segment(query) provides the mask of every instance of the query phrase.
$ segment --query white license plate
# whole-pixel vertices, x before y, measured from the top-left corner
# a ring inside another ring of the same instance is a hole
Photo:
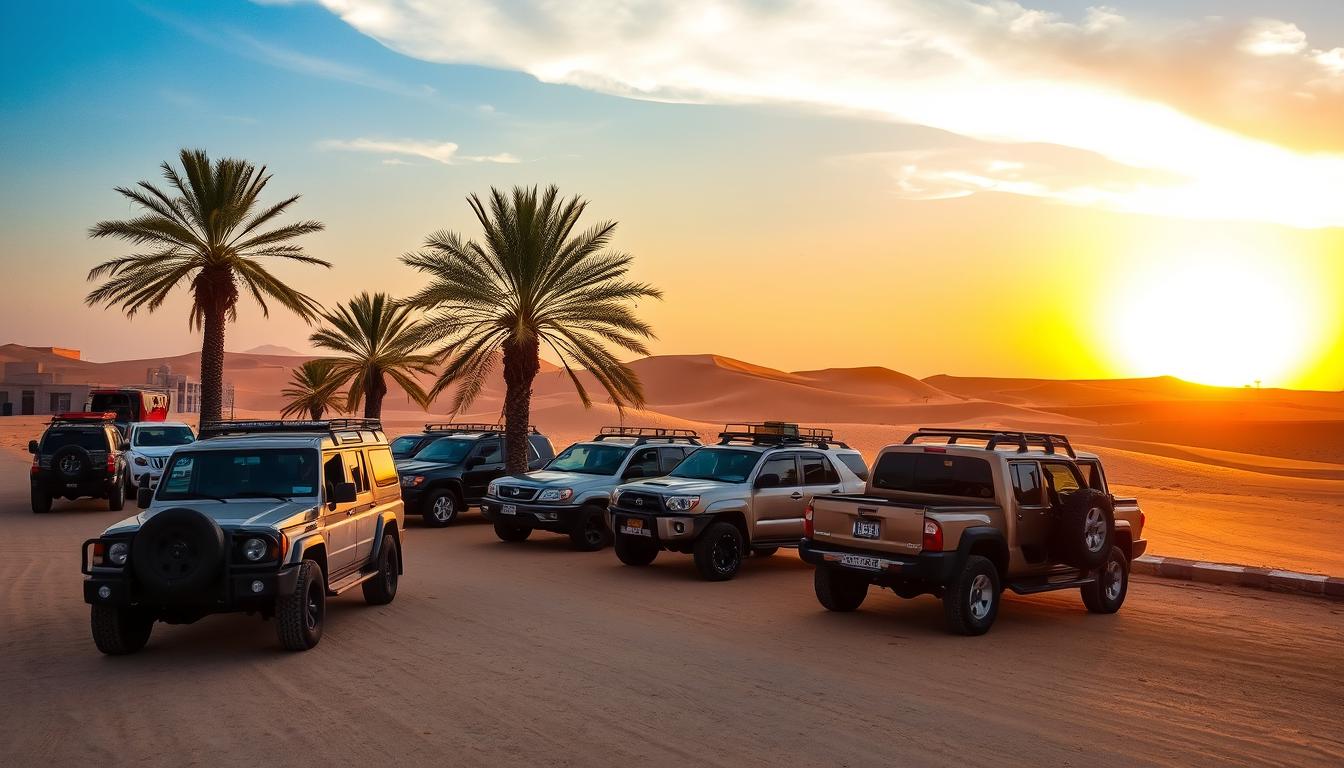
[[[854,522],[853,534],[855,538],[876,539],[880,538],[880,521],[876,520],[867,520],[859,519]]]
[[[840,564],[847,566],[872,570],[881,570],[881,562],[878,558],[858,555],[851,555],[847,554],[840,556]]]
[[[505,504],[501,506],[501,514],[506,515],[517,515],[517,509],[516,505],[509,504]]]
[[[627,519],[622,522],[619,530],[622,534],[635,536],[652,537],[652,531],[644,526],[644,521],[640,519]]]

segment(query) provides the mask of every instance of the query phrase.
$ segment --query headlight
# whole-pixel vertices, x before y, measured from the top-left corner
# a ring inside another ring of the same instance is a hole
[[[668,510],[673,511],[689,511],[695,508],[700,500],[700,496],[673,496],[665,498],[665,503]]]
[[[115,542],[108,547],[107,554],[107,559],[112,565],[119,566],[123,566],[127,561],[129,554],[129,544],[126,542]]]
[[[497,490],[498,486],[496,482],[491,482],[487,488],[487,496],[497,496]]]
[[[136,456],[133,461],[135,465],[140,466],[148,466],[148,462],[145,458],[140,456]]]
[[[622,494],[621,490],[617,489],[612,492],[610,504],[613,506],[617,505]]]
[[[562,489],[545,489],[539,495],[538,500],[542,502],[561,502],[570,499],[573,495],[573,490],[568,488]]]
[[[417,486],[424,482],[424,476],[420,476],[401,476],[400,479],[401,486],[406,487],[412,487]]]
[[[265,558],[268,548],[268,543],[265,539],[257,538],[250,538],[245,541],[242,548],[243,555],[249,561],[254,562],[258,562]]]

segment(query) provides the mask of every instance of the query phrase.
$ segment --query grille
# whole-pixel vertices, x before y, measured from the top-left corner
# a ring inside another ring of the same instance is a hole
[[[163,469],[166,464],[166,458],[162,457],[151,457],[149,460],[150,467],[154,469]]]
[[[497,490],[498,496],[502,499],[513,501],[531,501],[537,494],[540,489],[520,486],[500,485]]]
[[[655,511],[662,509],[662,500],[660,496],[648,493],[632,491],[623,491],[620,497],[619,506],[627,509]]]

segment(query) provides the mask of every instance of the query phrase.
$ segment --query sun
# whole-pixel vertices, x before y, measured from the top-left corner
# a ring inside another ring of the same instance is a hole
[[[1105,333],[1121,368],[1137,375],[1172,375],[1194,382],[1226,386],[1291,386],[1318,346],[1321,334],[1315,289],[1288,262],[1239,254],[1189,254],[1156,260],[1126,278],[1110,292],[1110,306],[1103,319]]]

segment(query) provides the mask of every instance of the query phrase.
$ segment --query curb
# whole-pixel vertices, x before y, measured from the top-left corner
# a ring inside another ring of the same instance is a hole
[[[1133,573],[1204,583],[1293,592],[1344,601],[1344,578],[1271,569],[1144,555],[1134,560],[1131,567]]]

